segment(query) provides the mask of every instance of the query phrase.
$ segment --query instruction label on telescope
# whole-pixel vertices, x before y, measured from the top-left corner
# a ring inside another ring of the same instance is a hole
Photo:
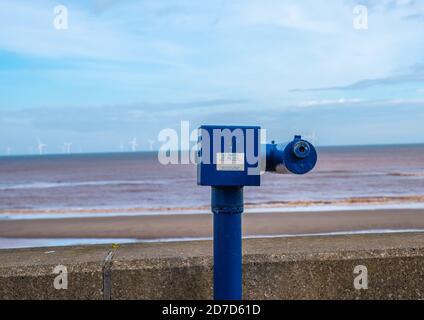
[[[216,158],[217,163],[216,166],[218,171],[244,171],[244,167],[245,161],[244,162],[245,154],[243,153],[217,153]]]

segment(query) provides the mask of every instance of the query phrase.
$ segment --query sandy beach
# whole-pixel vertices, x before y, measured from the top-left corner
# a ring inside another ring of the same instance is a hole
[[[0,222],[0,238],[124,238],[147,239],[188,238],[210,237],[212,233],[212,215],[198,214],[188,215],[134,216],[128,216],[89,218],[50,219],[36,220],[4,220]],[[378,230],[424,229],[424,209],[386,209],[382,210],[360,210],[317,212],[284,212],[262,213],[244,213],[243,230],[245,236],[264,235],[289,235],[355,231]]]

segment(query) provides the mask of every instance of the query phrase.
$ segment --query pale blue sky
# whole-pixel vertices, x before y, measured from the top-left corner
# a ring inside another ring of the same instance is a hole
[[[178,128],[181,120],[190,120],[193,129],[201,124],[256,124],[268,129],[268,137],[278,140],[288,139],[295,133],[307,135],[315,133],[319,145],[394,143],[424,143],[424,1],[404,0],[249,0],[148,0],[122,0],[46,1],[0,0],[0,156],[10,147],[11,153],[35,152],[37,139],[41,139],[49,153],[60,153],[64,141],[73,141],[73,151],[119,151],[121,143],[125,151],[130,149],[129,141],[136,135],[142,149],[149,149],[148,140],[156,138],[162,128]],[[367,5],[369,12],[369,30],[356,30],[353,26],[353,7],[359,3]],[[64,4],[69,11],[69,30],[56,30],[53,26],[54,6]]]

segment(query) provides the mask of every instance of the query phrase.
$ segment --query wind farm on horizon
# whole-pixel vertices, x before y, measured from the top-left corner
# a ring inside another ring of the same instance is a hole
[[[121,142],[116,150],[111,149],[107,151],[85,151],[82,146],[79,146],[70,141],[64,141],[61,145],[55,144],[46,144],[43,139],[37,138],[36,143],[27,147],[27,152],[14,152],[14,148],[8,145],[4,148],[4,152],[0,152],[0,157],[5,156],[20,156],[31,155],[35,156],[52,155],[58,155],[63,154],[70,155],[74,154],[109,153],[150,152],[156,151],[154,148],[157,140],[149,139],[142,143],[138,143],[138,138],[135,136],[128,141],[128,147],[125,147],[125,144]]]

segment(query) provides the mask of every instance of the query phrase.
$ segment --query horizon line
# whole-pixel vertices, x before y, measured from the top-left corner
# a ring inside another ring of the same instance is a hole
[[[49,156],[61,156],[84,155],[107,154],[126,154],[149,153],[155,153],[160,151],[158,150],[141,150],[137,151],[92,151],[82,152],[60,153],[49,153],[47,152],[43,154],[29,153],[21,153],[5,155],[1,153],[0,158],[17,157],[32,156],[36,157]],[[359,144],[347,144],[341,145],[337,144],[333,145],[313,145],[317,148],[333,148],[356,147],[378,147],[401,146],[416,146],[423,145],[424,147],[424,142],[416,142],[414,143],[381,143]],[[192,150],[181,149],[176,150],[171,151],[184,152],[190,151]]]

